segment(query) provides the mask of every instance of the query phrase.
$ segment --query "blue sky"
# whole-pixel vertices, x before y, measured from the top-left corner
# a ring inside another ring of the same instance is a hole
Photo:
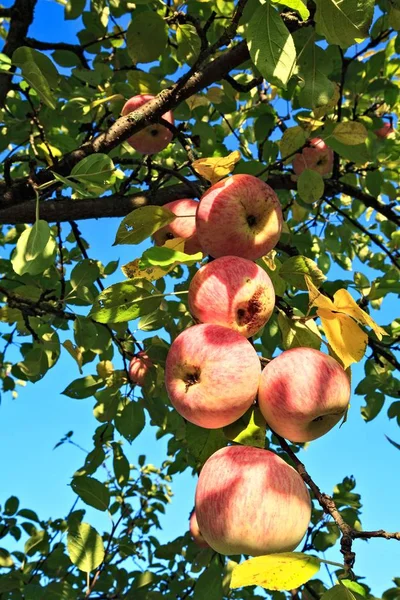
[[[22,506],[36,510],[41,518],[57,517],[67,513],[76,497],[68,485],[73,472],[83,464],[85,456],[82,451],[68,443],[53,451],[54,446],[69,429],[74,431],[73,439],[89,451],[92,447],[91,437],[97,422],[92,413],[94,399],[74,400],[60,394],[69,382],[80,376],[75,361],[65,353],[61,361],[38,383],[19,389],[19,397],[14,401],[9,394],[3,395],[0,411],[0,457],[1,505],[11,494],[19,496]],[[388,421],[385,408],[372,423],[365,424],[360,415],[361,397],[353,395],[348,420],[340,429],[336,428],[322,438],[313,442],[300,455],[310,473],[323,491],[330,493],[334,485],[347,476],[354,475],[357,481],[356,492],[361,494],[363,503],[362,522],[365,529],[385,529],[392,531],[399,529],[397,497],[400,491],[398,472],[400,453],[386,441],[385,434],[400,442],[399,430],[394,421]],[[354,546],[357,553],[356,574],[367,575],[367,582],[377,597],[390,586],[392,577],[400,575],[400,544],[393,541],[373,540],[369,542],[357,541]],[[84,236],[92,244],[88,253],[106,263],[119,259],[121,265],[140,255],[141,247],[112,246],[119,219],[80,222],[80,227]],[[195,481],[189,474],[174,477],[173,486],[175,497],[161,521],[163,528],[159,538],[166,542],[183,533],[187,528],[189,513],[193,505]],[[48,41],[76,41],[77,21],[62,21],[63,8],[54,2],[39,0],[29,36]],[[126,442],[124,450],[133,464],[139,454],[146,454],[148,462],[158,465],[166,458],[166,440],[155,441],[155,429],[147,428],[130,446]],[[382,309],[374,314],[378,323],[385,324],[397,316],[395,299],[392,295],[383,301]],[[109,529],[110,522],[107,516],[89,507],[86,520],[100,529]],[[352,272],[344,273],[335,267],[329,275],[329,280],[342,276],[352,278]],[[363,373],[362,364],[353,368],[353,389]],[[326,557],[340,562],[341,556],[337,548]],[[108,281],[107,285],[122,279],[122,273],[118,270]],[[372,279],[373,275],[362,266],[357,268]],[[87,372],[95,372],[92,364]]]

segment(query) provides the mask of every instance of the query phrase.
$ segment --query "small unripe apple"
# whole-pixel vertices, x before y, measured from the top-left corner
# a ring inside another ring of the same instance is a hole
[[[390,122],[385,122],[382,127],[374,131],[375,135],[380,138],[384,139],[395,133],[395,129],[393,127]]]
[[[184,248],[185,253],[190,254],[195,254],[202,251],[196,232],[196,222],[195,217],[197,209],[199,205],[197,201],[190,199],[181,199],[165,204],[164,207],[174,213],[178,217],[172,222],[154,233],[153,238],[157,246],[161,246],[165,244],[167,240],[177,238],[182,238],[186,240]]]
[[[278,243],[281,233],[283,220],[282,211],[278,197],[272,188],[266,183],[254,176],[245,174],[237,174],[222,180],[214,185],[202,196],[196,216],[197,233],[204,252],[215,258],[230,255],[255,260],[268,253]]]
[[[171,141],[173,137],[172,132],[164,126],[158,123],[154,123],[144,128],[140,131],[128,138],[127,142],[138,152],[142,154],[155,154],[165,149]],[[129,99],[122,108],[121,114],[124,116],[139,108],[154,98],[154,96],[149,94],[140,94]],[[170,123],[174,125],[174,119],[172,111],[169,111],[161,117]]]
[[[205,540],[200,531],[197,520],[195,511],[193,510],[190,518],[189,525],[189,530],[192,538],[196,545],[202,548],[209,548],[209,544]]]
[[[213,323],[225,326],[237,331],[246,337],[252,337],[270,318],[275,305],[275,295],[272,283],[267,273],[255,263],[246,259],[234,256],[223,256],[203,266],[195,275],[190,283],[188,299],[190,311],[194,318],[203,323]]]
[[[309,141],[309,147],[303,148],[302,152],[295,155],[293,162],[294,174],[299,175],[306,169],[311,169],[323,175],[329,174],[331,171],[333,166],[334,154],[331,148],[330,149],[321,138],[314,138]]]
[[[210,429],[219,428],[232,423],[241,417],[253,403],[256,397],[260,375],[260,362],[256,352],[248,340],[235,331],[219,325],[209,324],[200,324],[186,329],[174,340],[167,355],[165,373],[165,383],[168,395],[173,406],[185,419],[198,426]]]
[[[215,551],[225,555],[240,554],[248,554],[252,556],[291,551],[295,549],[307,531],[311,515],[311,504],[308,491],[300,475],[281,458],[272,452],[253,447],[235,445],[218,450],[208,459],[201,470],[196,490],[195,507],[198,523],[204,538]]]
[[[332,357],[313,348],[299,347],[285,351],[267,365],[262,372],[258,397],[259,407],[269,427],[279,435],[293,442],[308,442],[325,434],[342,419],[348,407],[351,393],[349,379],[341,365]]]
[[[131,359],[128,371],[131,381],[135,384],[139,386],[143,387],[149,372],[153,364],[145,351],[141,351],[135,356]]]

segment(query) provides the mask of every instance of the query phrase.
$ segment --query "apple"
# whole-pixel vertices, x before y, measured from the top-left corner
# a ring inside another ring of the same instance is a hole
[[[350,381],[344,370],[334,358],[315,349],[303,347],[299,347],[285,351],[266,365],[262,373],[258,397],[259,407],[269,427],[279,435],[293,442],[308,442],[325,434],[342,419],[348,407],[350,398]]]
[[[280,457],[270,451],[248,446],[235,445],[223,448],[214,453],[205,463],[200,473],[195,496],[195,510],[199,526],[204,538],[215,551],[223,555],[244,554],[254,556],[291,551],[297,547],[307,530],[311,516],[311,503],[308,491],[300,475]]]
[[[282,211],[277,195],[269,185],[256,177],[245,174],[238,174],[226,178],[213,185],[202,197],[196,215],[196,223],[199,240],[204,252],[215,258],[223,256],[238,256],[252,260],[256,260],[269,252],[278,243],[281,233],[283,220]]]
[[[190,517],[189,526],[189,530],[192,538],[196,545],[202,548],[209,548],[209,544],[205,540],[200,531],[197,520],[195,510],[193,510]]]
[[[197,201],[190,199],[181,199],[166,204],[163,206],[179,217],[172,222],[154,233],[153,238],[157,246],[163,246],[167,240],[177,238],[182,238],[186,240],[184,248],[185,253],[190,254],[195,254],[202,251],[196,232],[196,222],[195,217],[197,209],[199,205]]]
[[[270,318],[274,308],[275,296],[273,285],[267,273],[255,263],[246,259],[234,256],[223,256],[203,266],[195,275],[190,283],[188,299],[190,312],[197,321],[204,323],[214,323],[228,327],[247,337],[253,336]]]
[[[172,132],[164,126],[158,123],[154,123],[144,128],[126,140],[136,151],[142,154],[155,154],[165,149],[171,141],[173,137]],[[139,108],[154,98],[154,96],[149,94],[140,94],[129,99],[122,108],[121,114],[124,116]],[[172,111],[169,111],[161,117],[170,123],[174,125],[174,119]]]
[[[185,330],[174,340],[167,355],[165,373],[165,383],[168,395],[172,404],[182,417],[196,425],[209,429],[219,428],[232,423],[241,417],[253,403],[257,394],[261,369],[259,359],[255,350],[248,340],[235,331],[216,324],[199,324]]]
[[[131,359],[128,370],[131,381],[135,384],[142,387],[147,379],[148,373],[151,368],[153,364],[145,351],[141,351],[135,356]]]
[[[322,176],[330,173],[332,169],[333,165],[334,154],[331,148],[329,148],[321,138],[314,138],[309,141],[309,146],[304,148],[301,153],[296,154],[293,160],[293,166],[295,174],[299,175],[306,169],[311,169],[321,174]]]
[[[382,127],[374,131],[375,135],[380,138],[384,139],[395,133],[395,130],[390,122],[385,122]]]

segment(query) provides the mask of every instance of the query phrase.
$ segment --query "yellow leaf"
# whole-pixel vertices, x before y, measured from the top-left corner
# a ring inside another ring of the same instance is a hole
[[[346,145],[358,145],[364,143],[368,136],[367,130],[363,124],[359,122],[353,121],[340,122],[342,123],[337,124],[333,132],[333,136],[340,142]]]
[[[357,324],[351,317],[345,314],[335,313],[330,310],[319,308],[317,313],[321,320],[325,335],[330,345],[343,364],[345,369],[353,363],[361,360],[365,353],[368,340],[368,336]]]
[[[224,95],[224,90],[221,88],[216,87],[213,87],[209,88],[206,95],[207,97],[212,103],[217,104],[221,103],[223,99]]]
[[[374,320],[364,311],[359,307],[348,291],[344,289],[339,289],[334,295],[334,301],[335,309],[352,317],[357,321],[371,328],[377,336],[380,341],[383,335],[388,335],[386,331],[374,322]]]
[[[175,267],[177,263],[170,264],[164,269],[158,266],[150,266],[140,270],[139,264],[141,259],[138,258],[122,266],[121,269],[123,273],[127,278],[132,279],[136,278],[145,279],[149,281],[154,281],[163,277]],[[172,238],[174,239],[167,240],[164,246],[173,249],[177,251],[184,252],[185,239],[180,238]]]
[[[320,566],[319,558],[302,553],[282,553],[252,558],[238,565],[233,571],[230,587],[233,589],[245,586],[257,585],[269,590],[280,591],[286,591],[296,588],[310,580],[319,570]]]
[[[124,96],[120,94],[115,94],[108,97],[96,100],[92,102],[90,106],[92,109],[105,103],[114,101],[119,100],[124,100]]]
[[[213,184],[225,177],[232,172],[236,164],[241,158],[240,152],[237,150],[224,157],[202,158],[194,161],[192,165],[196,172],[202,176]]]
[[[309,292],[309,296],[310,306],[316,306],[323,309],[330,310],[334,311],[335,309],[333,302],[326,296],[323,295],[314,284],[309,276],[305,275],[306,284]]]
[[[273,248],[268,254],[264,255],[261,259],[267,266],[271,271],[275,271],[276,270],[276,266],[275,259],[277,252]]]
[[[203,105],[207,106],[209,105],[209,101],[205,96],[201,95],[193,95],[186,99],[186,103],[187,103],[191,111],[198,107]]]

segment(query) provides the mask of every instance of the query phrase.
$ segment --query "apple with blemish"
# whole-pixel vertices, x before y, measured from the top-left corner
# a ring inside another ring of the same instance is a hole
[[[381,139],[385,139],[390,136],[393,137],[392,133],[393,134],[395,134],[395,130],[390,122],[385,122],[382,127],[374,131],[375,135]]]
[[[184,251],[188,254],[195,254],[202,251],[196,232],[196,221],[195,217],[197,209],[199,205],[197,201],[190,199],[181,199],[165,204],[164,207],[178,216],[170,223],[154,233],[153,238],[157,246],[163,246],[168,240],[176,238],[181,238],[185,239]]]
[[[191,314],[198,322],[219,324],[231,328],[248,338],[254,335],[270,318],[274,308],[275,296],[273,285],[267,273],[260,267],[252,261],[234,256],[223,256],[203,266],[195,275],[190,283],[188,301]]]
[[[226,447],[215,452],[206,462],[201,470],[196,489],[195,508],[198,524],[204,538],[215,551],[223,555],[244,554],[254,556],[291,551],[296,548],[306,533],[311,517],[311,503],[308,491],[300,475],[281,458],[272,452],[254,447],[237,445]]]
[[[139,386],[143,387],[145,383],[148,376],[150,370],[154,365],[145,351],[141,351],[131,359],[128,370],[130,379],[133,383]]]
[[[283,221],[282,211],[278,197],[272,188],[266,183],[254,176],[245,174],[237,174],[222,180],[214,185],[202,196],[196,215],[197,234],[204,253],[208,254],[215,258],[223,256],[238,256],[252,260],[256,260],[269,252],[279,242]]]
[[[305,169],[310,169],[319,173],[323,176],[328,174],[332,171],[334,156],[332,149],[328,147],[324,141],[320,138],[314,138],[309,141],[309,146],[303,148],[302,152],[295,155],[293,162],[293,168],[296,175],[300,175]]]
[[[174,340],[167,355],[165,373],[165,383],[168,395],[173,406],[189,422],[204,428],[215,429],[231,424],[242,416],[253,403],[256,398],[261,370],[258,356],[252,345],[240,334],[226,327],[214,324],[199,324],[185,330]]]
[[[266,366],[262,373],[258,397],[259,407],[269,427],[277,434],[293,442],[306,442],[319,438],[335,426],[344,416],[348,408],[351,393],[349,379],[343,368],[334,358],[315,349],[303,347],[298,347],[283,352]]]
[[[166,127],[159,123],[153,123],[131,136],[127,141],[136,151],[142,154],[155,154],[165,149],[172,140],[174,134]],[[124,116],[138,109],[156,97],[150,94],[140,94],[129,99],[122,108],[121,114]],[[172,111],[169,111],[161,117],[171,124],[174,125],[174,119]]]
[[[209,548],[209,544],[205,540],[201,533],[197,520],[195,511],[193,509],[189,522],[189,530],[192,538],[196,545],[202,548]]]

